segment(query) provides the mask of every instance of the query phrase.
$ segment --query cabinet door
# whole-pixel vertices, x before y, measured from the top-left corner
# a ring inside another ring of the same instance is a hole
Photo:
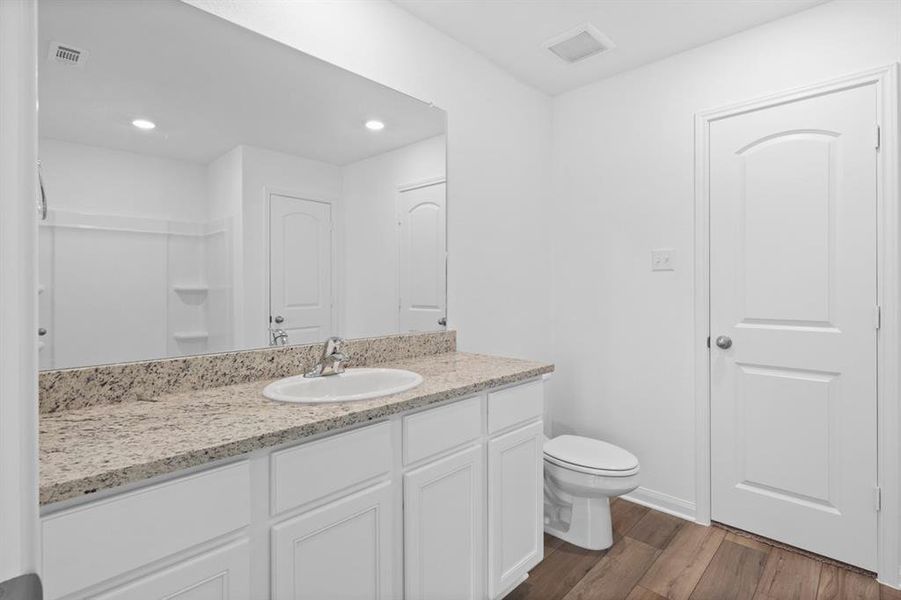
[[[339,500],[272,527],[273,600],[387,600],[392,598],[392,559],[393,555],[391,516],[392,490],[388,482],[368,490]]]
[[[489,440],[488,464],[488,503],[489,595],[493,600],[508,591],[524,577],[543,557],[543,427],[540,421]]]
[[[224,547],[211,551],[135,581],[94,598],[98,600],[244,600],[251,597],[249,579],[249,551],[247,542],[243,540]]]
[[[479,445],[426,465],[404,476],[405,600],[477,600],[483,597],[484,530],[483,525],[484,499],[483,464],[483,448]]]

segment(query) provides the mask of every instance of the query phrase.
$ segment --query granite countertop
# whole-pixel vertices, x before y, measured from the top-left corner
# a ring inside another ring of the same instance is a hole
[[[218,460],[332,431],[494,387],[539,376],[554,371],[551,364],[482,355],[452,352],[372,366],[403,368],[423,375],[422,385],[403,393],[375,399],[335,404],[306,405],[274,402],[262,397],[262,390],[272,379],[208,389],[162,395],[152,401],[137,401],[75,409],[40,415],[40,503],[44,505],[90,494]]]

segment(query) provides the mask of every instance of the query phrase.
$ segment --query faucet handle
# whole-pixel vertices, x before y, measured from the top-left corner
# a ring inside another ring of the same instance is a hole
[[[324,346],[323,351],[323,357],[329,356],[335,354],[340,353],[344,343],[344,339],[340,337],[336,336],[332,336],[327,339]]]

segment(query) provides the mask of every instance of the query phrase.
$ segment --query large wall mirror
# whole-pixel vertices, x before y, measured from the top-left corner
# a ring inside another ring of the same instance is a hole
[[[54,369],[322,341],[329,336],[359,337],[444,329],[446,301],[446,114],[441,110],[176,1],[42,0],[39,5],[39,31],[42,56],[39,66],[39,157],[50,210],[40,226],[39,293],[41,368]]]

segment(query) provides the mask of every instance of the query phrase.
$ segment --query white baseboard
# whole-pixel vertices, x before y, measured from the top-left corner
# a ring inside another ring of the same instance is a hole
[[[632,492],[621,497],[627,500],[689,521],[695,521],[696,509],[695,503],[667,494],[642,487],[639,487]]]

